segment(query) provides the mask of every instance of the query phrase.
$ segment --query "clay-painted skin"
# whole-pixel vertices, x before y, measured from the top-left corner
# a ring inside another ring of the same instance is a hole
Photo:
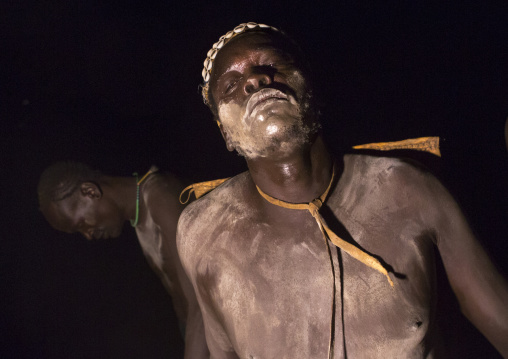
[[[321,195],[330,181],[333,162],[320,135],[306,135],[306,139],[291,141],[280,128],[293,127],[297,133],[308,133],[306,128],[316,128],[316,118],[305,73],[279,43],[267,35],[247,33],[234,38],[216,56],[210,86],[221,124],[221,130],[228,149],[255,149],[246,158],[249,171],[237,176],[186,208],[179,221],[177,243],[182,263],[194,287],[203,315],[211,358],[328,358],[333,298],[335,305],[333,358],[440,358],[436,324],[434,316],[436,300],[433,246],[437,246],[452,287],[465,314],[504,356],[508,358],[508,286],[475,238],[458,206],[448,192],[433,176],[416,166],[397,159],[345,155],[344,161],[335,161],[337,182],[332,188],[322,213],[329,225],[338,235],[377,257],[390,269],[396,287],[391,288],[384,276],[336,249],[331,248],[337,293],[332,299],[333,276],[324,239],[310,213],[277,207],[264,200],[256,190],[256,185],[271,196],[293,203],[309,202]],[[296,102],[274,99],[253,116],[248,116],[249,101],[259,92],[278,88],[285,95],[292,95]],[[271,113],[286,114],[270,120],[278,126],[272,133],[265,122]],[[251,121],[257,121],[261,130],[252,130]],[[295,71],[303,77],[291,82]],[[259,137],[261,133],[269,138],[268,143]],[[287,146],[272,146],[278,141]],[[238,135],[231,132],[238,127]]]
[[[251,38],[253,44],[263,51],[244,47],[242,42],[238,43],[234,40],[219,53],[218,57],[248,57],[232,66],[224,68],[220,60],[216,62],[212,75],[211,84],[212,96],[218,103],[218,116],[223,130],[227,135],[229,141],[228,146],[244,156],[252,159],[271,156],[276,151],[284,155],[292,152],[294,148],[308,142],[317,129],[316,122],[311,121],[313,114],[309,112],[311,96],[308,86],[301,71],[290,54],[270,46],[268,37],[263,34],[252,33],[244,35]],[[262,83],[264,87],[261,91],[257,91],[258,83]]]
[[[293,211],[276,207],[272,208],[253,198],[251,176],[245,172],[208,195],[182,215],[179,232],[185,233],[178,246],[184,265],[194,279],[210,336],[222,352],[233,351],[241,358],[327,358],[332,312],[332,276],[326,246],[314,219],[305,211]],[[393,290],[382,275],[342,253],[332,249],[338,292],[336,298],[334,358],[343,358],[346,351],[352,358],[437,358],[433,312],[435,298],[433,278],[434,266],[432,254],[433,235],[427,231],[426,218],[412,223],[411,216],[420,214],[415,197],[398,203],[386,201],[400,189],[394,179],[407,169],[403,163],[367,158],[349,158],[337,188],[331,193],[328,203],[335,217],[341,221],[355,240],[365,249],[379,256],[405,276],[406,280],[397,281]],[[375,169],[381,169],[381,176],[374,175]],[[414,176],[421,176],[412,169]]]
[[[300,116],[300,108],[293,97],[287,96],[277,89],[265,89],[252,96],[246,105],[242,106],[232,102],[221,101],[219,105],[219,117],[223,127],[229,134],[233,145],[237,152],[246,157],[252,158],[261,157],[268,157],[276,148],[280,147],[282,151],[291,151],[287,147],[296,141],[302,143],[308,140],[310,128],[304,127]],[[294,119],[293,123],[283,122],[278,119],[284,116]],[[274,102],[283,102],[283,105],[274,106]],[[305,131],[297,131],[301,128]]]

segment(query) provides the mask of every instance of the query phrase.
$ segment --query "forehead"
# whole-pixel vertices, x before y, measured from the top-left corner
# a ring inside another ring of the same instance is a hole
[[[229,42],[219,51],[215,60],[211,75],[211,81],[216,80],[223,74],[229,71],[239,70],[246,63],[250,61],[257,61],[266,57],[268,59],[272,57],[278,57],[293,62],[297,60],[296,47],[290,41],[280,34],[262,31],[253,31],[241,35],[233,39]]]

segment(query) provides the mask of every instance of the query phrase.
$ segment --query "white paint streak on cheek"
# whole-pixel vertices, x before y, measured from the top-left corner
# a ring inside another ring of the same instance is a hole
[[[244,121],[240,121],[243,119],[245,113],[245,109],[242,109],[239,105],[229,102],[221,101],[219,105],[219,117],[221,121],[225,126],[229,128],[233,128],[237,130],[244,125]]]
[[[230,101],[229,103],[223,102],[219,103],[219,116],[224,130],[228,133],[233,145],[239,154],[253,158],[259,157],[261,154],[259,150],[260,145],[258,139],[251,134],[251,128],[247,125],[245,120],[246,112],[245,106],[241,106]]]
[[[301,107],[299,101],[302,94],[298,94],[296,98],[289,96],[289,102],[268,101],[257,106],[251,115],[247,119],[246,107],[230,101],[229,102],[221,101],[218,107],[219,116],[224,130],[227,134],[231,145],[236,149],[239,154],[251,159],[273,155],[275,151],[285,155],[291,152],[295,147],[303,145],[308,140],[310,128],[303,124]],[[305,81],[300,73],[296,71],[292,78],[292,82]],[[302,86],[297,89],[305,91]]]
[[[295,70],[289,77],[288,75],[287,81],[291,88],[296,89],[306,88],[304,78],[301,72],[297,70]]]

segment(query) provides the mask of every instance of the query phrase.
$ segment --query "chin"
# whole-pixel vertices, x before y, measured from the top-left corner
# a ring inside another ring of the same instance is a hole
[[[300,150],[309,144],[319,129],[319,125],[313,121],[308,121],[303,119],[301,114],[289,106],[285,107],[281,106],[277,108],[264,109],[267,111],[258,111],[253,117],[248,127],[238,129],[230,132],[232,142],[238,154],[248,159],[286,157]]]
[[[309,137],[302,135],[303,136],[293,137],[289,136],[286,138],[273,138],[263,141],[262,146],[252,147],[247,147],[239,145],[236,148],[239,155],[251,160],[262,158],[280,159],[289,157],[293,154],[301,151],[310,144]]]

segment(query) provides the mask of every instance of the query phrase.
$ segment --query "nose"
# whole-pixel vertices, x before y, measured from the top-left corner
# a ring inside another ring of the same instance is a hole
[[[251,72],[247,78],[244,84],[244,90],[245,94],[250,94],[258,90],[263,87],[270,85],[273,81],[271,76],[267,73],[262,71],[257,70]]]

